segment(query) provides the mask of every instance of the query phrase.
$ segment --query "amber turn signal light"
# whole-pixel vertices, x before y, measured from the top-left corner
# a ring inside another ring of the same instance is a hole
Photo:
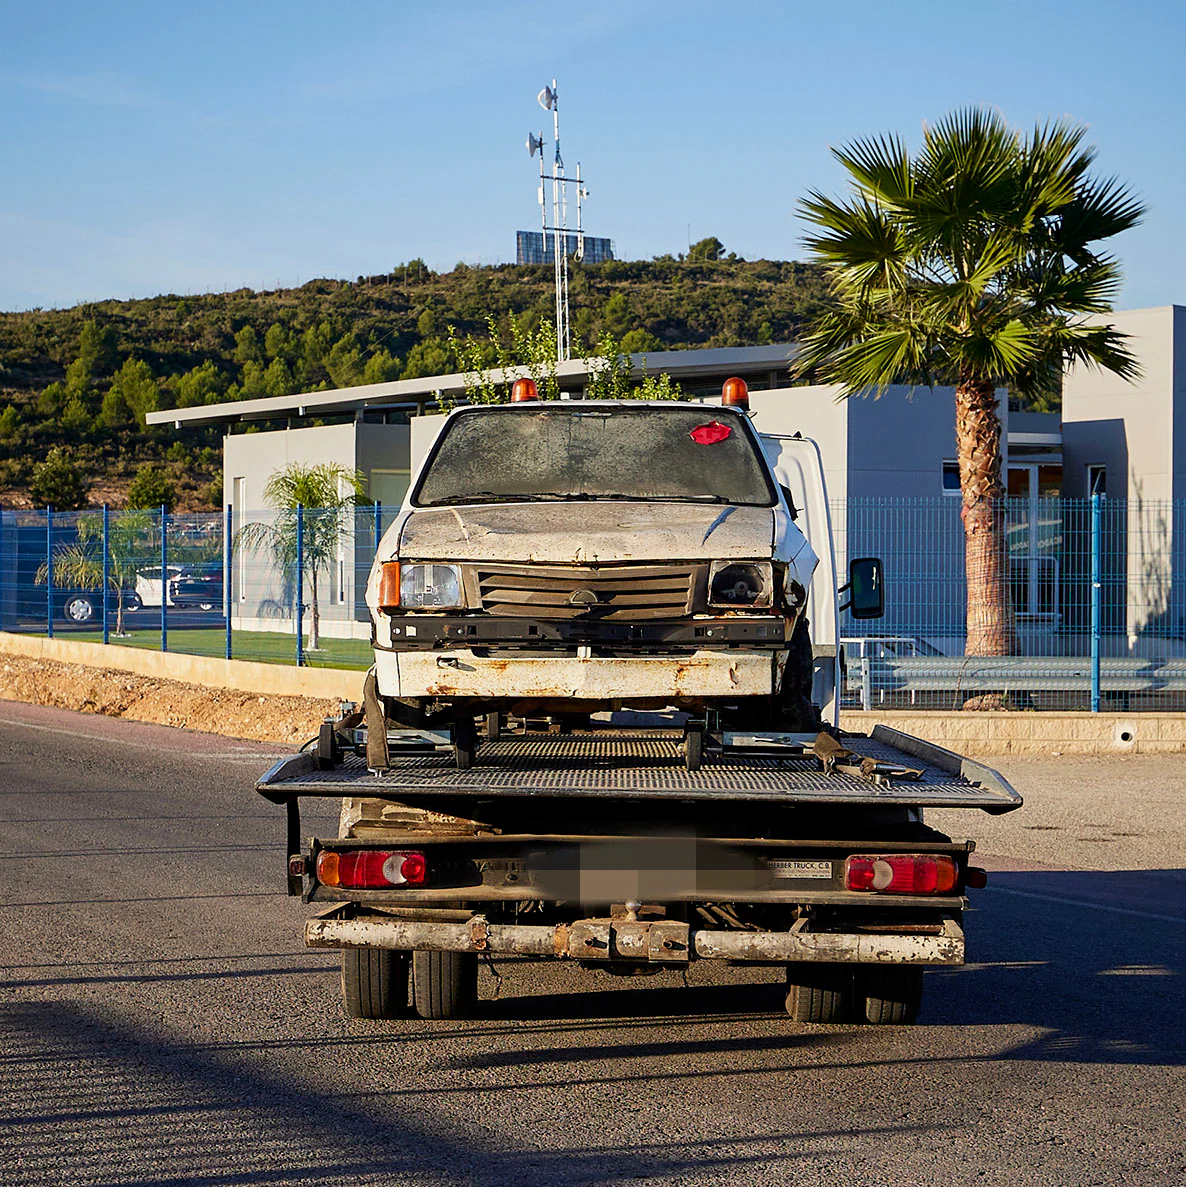
[[[391,561],[382,563],[379,590],[379,607],[382,611],[390,612],[398,609],[400,604],[400,562]]]

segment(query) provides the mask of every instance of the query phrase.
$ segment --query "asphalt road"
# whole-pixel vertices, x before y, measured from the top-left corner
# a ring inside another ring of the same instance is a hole
[[[1140,836],[1093,843],[1090,825],[1132,835],[1134,814],[1090,799],[1089,821],[1075,817],[1085,783],[1082,764],[1008,764],[1031,807],[993,822],[982,845],[995,872],[968,920],[972,965],[930,974],[921,1025],[909,1028],[797,1026],[783,1014],[776,973],[694,965],[685,988],[676,974],[622,981],[557,965],[503,964],[501,984],[483,971],[483,1017],[468,1023],[350,1023],[340,1014],[335,957],[303,950],[299,930],[307,909],[283,896],[282,815],[250,791],[268,751],[260,745],[0,702],[0,1181],[4,1184],[283,1184],[514,1183],[1019,1184],[1179,1183],[1186,1172],[1186,992],[1186,873],[1179,846],[1142,869]],[[1185,758],[1114,767],[1127,796],[1151,800],[1143,828],[1181,830]],[[336,813],[306,814],[307,831],[333,831]],[[1069,869],[1103,847],[1110,869]],[[1069,828],[1069,858],[1048,837]]]

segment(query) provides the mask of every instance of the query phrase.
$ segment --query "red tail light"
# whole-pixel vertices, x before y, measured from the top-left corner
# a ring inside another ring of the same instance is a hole
[[[367,850],[344,852],[324,850],[317,855],[316,869],[317,879],[322,885],[356,889],[381,889],[394,886],[418,886],[426,883],[428,871],[426,856],[420,852]]]
[[[848,890],[887,894],[944,894],[953,890],[958,880],[958,868],[954,858],[944,855],[920,854],[850,856],[845,862],[845,885]]]

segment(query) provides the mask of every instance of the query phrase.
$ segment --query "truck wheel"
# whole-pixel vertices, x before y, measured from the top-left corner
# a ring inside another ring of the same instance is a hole
[[[461,770],[471,769],[477,744],[476,730],[472,718],[459,718],[454,725],[454,746],[456,767]]]
[[[804,962],[787,965],[786,1011],[796,1022],[837,1023],[849,1019],[853,985],[853,970],[848,964]]]
[[[413,999],[416,1012],[423,1019],[462,1019],[472,1017],[477,1005],[477,956],[466,953],[417,950],[412,953],[412,971]]]
[[[857,981],[858,1004],[863,997],[864,1019],[871,1024],[901,1025],[913,1023],[918,1016],[923,992],[923,968],[909,965],[870,965],[862,968]]]
[[[367,948],[346,948],[341,950],[341,979],[343,1003],[346,1014],[353,1018],[378,1019],[391,1019],[403,1017],[407,1012],[407,1000],[409,960],[407,954],[387,949]]]

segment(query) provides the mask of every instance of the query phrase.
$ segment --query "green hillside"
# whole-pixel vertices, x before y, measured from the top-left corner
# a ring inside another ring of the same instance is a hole
[[[173,485],[184,510],[219,506],[219,432],[211,429],[144,428],[146,411],[443,373],[454,369],[448,330],[484,337],[488,315],[505,327],[513,316],[523,325],[551,319],[553,307],[551,266],[464,266],[438,275],[414,260],[390,273],[348,281],[316,280],[294,289],[101,302],[60,310],[0,314],[0,506],[38,506],[48,488],[36,469],[55,446],[84,473],[91,503],[122,504],[137,468],[151,462]],[[820,269],[796,262],[720,258],[720,244],[710,239],[687,259],[665,258],[571,267],[570,292],[574,333],[587,345],[610,331],[628,352],[789,341],[828,298]]]

